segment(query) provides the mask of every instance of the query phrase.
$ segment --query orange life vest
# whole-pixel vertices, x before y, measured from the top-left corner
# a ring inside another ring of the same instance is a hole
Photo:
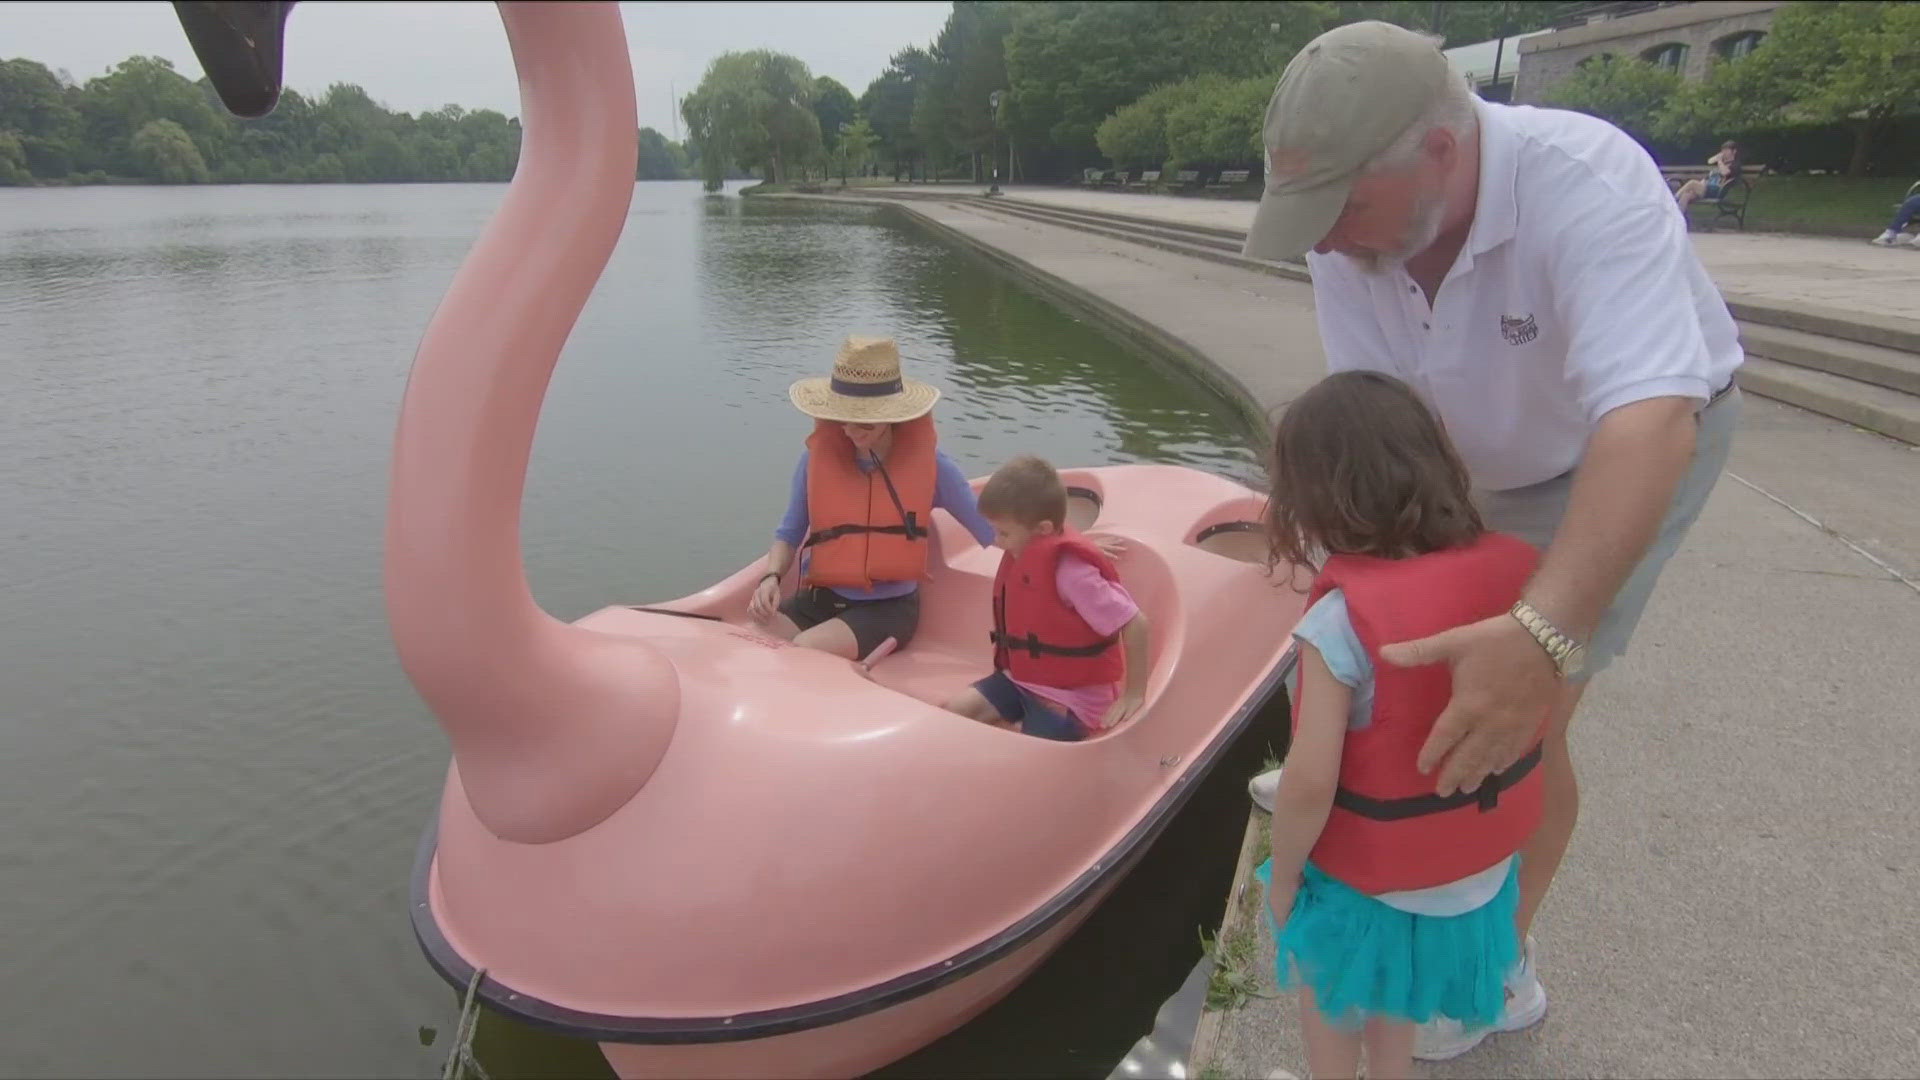
[[[866,472],[856,463],[853,445],[837,422],[818,421],[808,441],[807,497],[810,532],[804,543],[809,557],[802,582],[811,586],[869,588],[877,581],[918,580],[924,576],[936,483],[935,430],[930,415],[894,425],[891,446],[883,465]]]
[[[996,575],[993,596],[995,667],[1019,681],[1063,689],[1117,682],[1125,675],[1124,656],[1116,634],[1099,635],[1059,595],[1056,580],[1059,559],[1070,552],[1094,566],[1108,581],[1118,581],[1117,567],[1103,551],[1069,527],[1060,533],[1032,537],[1018,556],[1004,553]]]
[[[1441,885],[1487,869],[1518,850],[1540,821],[1542,798],[1538,743],[1506,772],[1489,777],[1475,792],[1435,795],[1434,776],[1418,772],[1416,757],[1452,693],[1450,669],[1443,663],[1408,669],[1387,664],[1378,657],[1380,645],[1413,640],[1505,613],[1519,597],[1538,560],[1536,549],[1512,536],[1490,532],[1463,547],[1402,560],[1333,555],[1310,587],[1309,606],[1334,587],[1342,590],[1354,630],[1374,670],[1374,701],[1370,726],[1347,733],[1334,805],[1309,858],[1329,875],[1369,895]],[[1296,694],[1294,717],[1297,725],[1301,702]]]

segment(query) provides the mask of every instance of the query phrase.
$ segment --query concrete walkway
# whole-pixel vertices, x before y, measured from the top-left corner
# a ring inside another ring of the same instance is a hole
[[[1573,734],[1585,797],[1581,829],[1536,928],[1552,1009],[1547,1023],[1432,1070],[1435,1076],[1912,1076],[1920,1064],[1920,809],[1912,796],[1920,770],[1920,502],[1920,452],[1805,412],[1749,396],[1731,467],[1683,549],[1669,565],[1628,657],[1595,684]],[[1324,373],[1308,285],[945,201],[896,201],[928,226],[1167,357],[1197,367],[1263,410],[1281,404]],[[1271,998],[1221,1016],[1209,1056],[1193,1072],[1259,1078],[1278,1065],[1305,1075],[1291,1001]],[[1054,198],[1098,199],[1096,209],[1176,203],[1185,215],[1249,214],[1250,204],[1061,191]],[[1920,253],[1825,241],[1786,241],[1852,259],[1920,268]],[[1737,274],[1742,251],[1761,238],[1702,236],[1702,247],[1731,240],[1715,273]],[[1822,275],[1770,276],[1777,289],[1815,297]]]
[[[1725,291],[1773,299],[1811,303],[1848,310],[1920,319],[1920,251],[1909,247],[1882,248],[1866,243],[1866,237],[1854,240],[1737,232],[1696,233],[1695,243],[1704,263]],[[1043,205],[1124,214],[1245,233],[1257,205],[1252,201],[1050,187],[1006,187],[1005,196]],[[940,186],[942,194],[981,194],[986,188]],[[869,189],[878,193],[897,191],[920,194],[931,190],[924,186]]]

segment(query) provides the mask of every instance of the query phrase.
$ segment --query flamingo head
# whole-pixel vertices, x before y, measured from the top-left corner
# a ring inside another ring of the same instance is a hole
[[[174,0],[175,12],[211,84],[228,110],[238,116],[256,118],[268,114],[275,106],[281,93],[285,21],[297,0]]]

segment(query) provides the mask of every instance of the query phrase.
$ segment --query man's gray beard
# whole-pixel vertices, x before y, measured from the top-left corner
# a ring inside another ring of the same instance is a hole
[[[1394,252],[1353,257],[1367,273],[1379,275],[1400,267],[1408,260],[1430,247],[1441,233],[1445,199],[1438,191],[1427,191],[1418,197],[1405,239]]]

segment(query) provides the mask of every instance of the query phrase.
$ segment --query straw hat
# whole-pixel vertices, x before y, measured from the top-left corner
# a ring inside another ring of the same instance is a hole
[[[831,376],[802,379],[793,384],[788,392],[795,407],[807,415],[827,421],[859,423],[894,423],[912,420],[927,414],[940,396],[939,391],[926,383],[902,377],[897,346],[893,339],[849,336],[840,347]]]

